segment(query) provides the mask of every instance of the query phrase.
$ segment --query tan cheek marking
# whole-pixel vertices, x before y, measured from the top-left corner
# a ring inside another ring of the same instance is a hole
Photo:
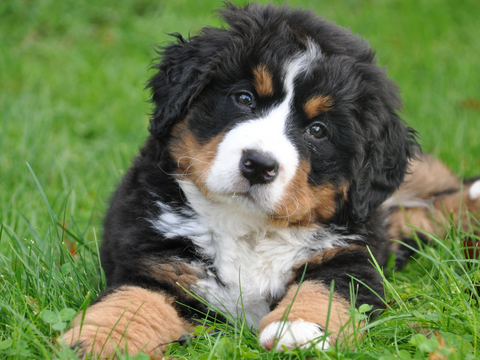
[[[287,311],[289,306],[293,303],[288,316],[288,321],[295,321],[302,320],[308,322],[318,324],[325,328],[327,321],[330,295],[330,291],[323,284],[311,281],[306,281],[298,288],[297,284],[291,286],[285,295],[274,310],[265,316],[260,323],[260,333],[269,325],[274,322],[278,322],[283,320]],[[334,293],[332,299],[331,310],[327,332],[333,331],[331,338],[334,342],[339,338],[347,335],[348,329],[339,335],[339,330],[348,323],[349,315],[345,314],[350,308],[348,302],[338,295]]]
[[[76,317],[71,327],[64,335],[62,340],[68,345],[72,346],[76,344],[80,347],[78,351],[87,354],[93,352],[95,358],[102,356],[111,358],[115,353],[115,348],[120,347],[121,353],[128,346],[129,354],[134,355],[141,351],[155,355],[160,355],[166,347],[157,348],[158,345],[177,339],[183,334],[189,331],[191,324],[179,316],[172,305],[173,299],[166,298],[163,294],[132,286],[124,286],[114,293],[107,296],[99,302],[91,306],[87,309],[84,319],[82,312]]]
[[[308,183],[308,175],[310,171],[310,164],[306,161],[302,161],[294,177],[286,187],[283,198],[279,203],[271,219],[272,224],[280,227],[297,226],[315,226],[318,221],[322,222],[327,221],[335,214],[336,206],[335,198],[338,191],[332,184],[328,183],[318,186],[313,186]],[[344,190],[340,189],[341,193]]]
[[[336,209],[335,198],[337,192],[335,188],[330,183],[325,185],[312,187],[314,195],[317,200],[316,207],[316,211],[322,219],[327,220],[331,218],[334,214]]]
[[[331,97],[327,95],[316,95],[311,98],[306,102],[304,106],[304,110],[306,114],[309,119],[316,117],[318,115],[331,109],[333,105],[333,101]]]
[[[170,153],[177,163],[178,169],[178,174],[181,179],[187,179],[192,180],[204,195],[208,197],[209,193],[205,186],[205,182],[216,155],[218,147],[224,136],[223,132],[205,143],[200,143],[186,126],[186,122],[181,122],[175,126],[172,132],[173,139],[169,146]]]
[[[340,193],[342,196],[343,201],[346,201],[348,196],[349,185],[347,181],[344,181],[340,188]]]
[[[273,96],[273,85],[272,76],[265,64],[261,64],[253,71],[254,79],[254,86],[256,91],[259,96]]]

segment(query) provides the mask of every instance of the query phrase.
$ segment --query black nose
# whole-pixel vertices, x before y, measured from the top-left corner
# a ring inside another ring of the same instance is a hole
[[[266,184],[272,182],[277,177],[279,165],[275,158],[267,153],[265,153],[255,150],[244,150],[239,165],[242,175],[249,181],[251,186],[258,184]]]

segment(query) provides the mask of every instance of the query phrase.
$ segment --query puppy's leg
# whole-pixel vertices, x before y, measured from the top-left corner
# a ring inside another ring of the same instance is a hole
[[[330,291],[325,285],[317,282],[307,281],[300,286],[292,285],[285,296],[280,302],[275,309],[262,319],[260,325],[260,342],[263,347],[269,350],[276,345],[276,350],[282,350],[282,346],[293,348],[297,346],[306,347],[312,346],[312,342],[318,349],[325,349],[332,343],[336,341],[339,329],[349,321],[349,315],[345,314],[349,309],[348,302],[337,295],[333,296],[328,324],[328,329],[326,329],[329,305]],[[324,337],[326,330],[334,333],[328,338]],[[290,306],[290,310],[286,318]]]
[[[260,323],[260,343],[264,348],[269,349],[276,345],[276,350],[282,350],[283,345],[290,349],[297,346],[306,347],[315,346],[321,350],[333,344],[338,340],[342,340],[350,335],[353,329],[348,312],[350,308],[350,290],[353,278],[357,279],[362,283],[354,283],[353,288],[356,293],[356,307],[365,304],[373,305],[373,310],[383,307],[381,277],[371,264],[371,258],[365,246],[353,245],[341,248],[327,250],[312,257],[306,264],[299,267],[286,294],[281,300],[275,309],[264,317]],[[330,302],[330,285],[333,280],[335,285],[331,305]],[[327,339],[323,338],[326,331],[330,334]],[[298,285],[303,277],[303,284]]]
[[[471,226],[476,224],[475,220],[471,221],[472,217],[480,220],[480,179],[470,179],[463,182],[439,161],[428,155],[424,155],[418,160],[413,161],[411,165],[411,173],[406,176],[405,182],[396,194],[384,204],[386,211],[390,212],[388,234],[391,239],[400,240],[415,248],[417,243],[411,238],[418,236],[423,242],[428,242],[428,238],[421,232],[413,230],[417,228],[438,236],[444,238],[450,225],[450,218],[458,226],[466,231],[472,230]],[[392,242],[391,249],[397,256],[396,262],[398,267],[402,267],[412,254],[412,250],[396,242]]]
[[[413,200],[404,203],[400,202],[400,206],[393,208],[390,216],[389,237],[395,239],[402,239],[406,237],[412,237],[414,232],[410,225],[430,233],[433,233],[441,237],[445,236],[451,217],[455,223],[466,231],[470,230],[471,220],[467,212],[476,219],[480,213],[480,180],[466,180],[461,188],[447,189],[425,200],[419,197],[416,201],[420,205],[416,205]]]
[[[79,314],[73,322],[72,326],[63,336],[63,342],[77,350],[81,357],[91,353],[94,357],[113,357],[117,348],[123,353],[128,350],[128,354],[135,354],[141,351],[155,355],[161,354],[164,347],[157,348],[158,345],[177,339],[189,329],[189,323],[178,315],[170,300],[160,293],[133,286],[122,286],[112,293],[107,295],[98,302],[88,308],[85,314]]]

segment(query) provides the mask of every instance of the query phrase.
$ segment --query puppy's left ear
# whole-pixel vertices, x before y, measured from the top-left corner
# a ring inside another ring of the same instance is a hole
[[[194,37],[188,41],[179,34],[171,34],[179,41],[162,48],[158,52],[161,59],[160,63],[153,67],[159,70],[151,79],[146,87],[151,89],[152,97],[151,101],[156,105],[150,121],[150,132],[155,138],[160,139],[168,135],[172,126],[186,115],[192,102],[210,81],[213,73],[215,50],[203,45],[198,37]]]
[[[368,220],[371,213],[376,208],[395,192],[402,183],[409,164],[410,159],[414,158],[420,147],[416,140],[416,132],[405,125],[403,121],[395,111],[400,107],[401,102],[397,93],[395,84],[384,76],[381,76],[381,81],[377,84],[376,91],[364,105],[361,115],[363,125],[364,135],[367,140],[364,149],[363,158],[360,162],[358,170],[349,190],[350,213],[352,221],[362,223]]]

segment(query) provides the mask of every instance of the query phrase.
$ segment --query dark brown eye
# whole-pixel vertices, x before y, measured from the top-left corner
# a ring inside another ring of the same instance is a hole
[[[307,131],[310,135],[314,136],[314,137],[319,139],[324,137],[325,135],[325,126],[319,123],[314,123]]]
[[[243,106],[252,107],[253,107],[254,104],[253,97],[252,95],[246,92],[242,92],[235,95],[235,99],[238,104]]]

